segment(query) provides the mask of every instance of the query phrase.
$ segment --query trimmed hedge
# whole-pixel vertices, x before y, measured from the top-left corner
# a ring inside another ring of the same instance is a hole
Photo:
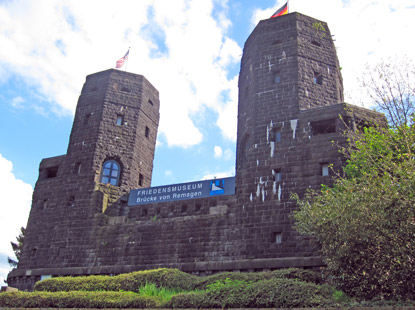
[[[317,285],[313,283],[308,283],[292,279],[281,279],[275,278],[273,279],[259,281],[252,283],[236,280],[234,284],[224,286],[197,293],[179,294],[175,296],[164,306],[168,308],[270,308],[315,307],[321,307],[335,304],[332,298],[334,289],[326,285]]]
[[[193,289],[198,289],[202,290],[206,289],[209,285],[218,281],[224,281],[227,279],[241,281],[251,282],[255,282],[272,279],[297,279],[304,282],[308,282],[316,284],[320,284],[324,283],[321,273],[314,271],[295,268],[289,268],[285,269],[281,269],[270,272],[242,273],[230,272],[226,272],[220,273],[205,277],[199,278],[199,280],[193,287]]]
[[[153,297],[144,297],[132,292],[90,292],[82,291],[60,292],[19,292],[9,292],[0,294],[0,307],[43,308],[155,308],[160,306],[160,299]]]
[[[161,269],[147,270],[113,276],[91,276],[69,277],[63,277],[47,279],[37,283],[34,288],[35,291],[46,291],[50,292],[69,291],[129,291],[136,292],[147,283],[152,283],[159,287],[163,287],[168,289],[183,290],[190,290],[195,286],[199,279],[197,276],[192,275],[182,272],[176,269],[159,268]]]

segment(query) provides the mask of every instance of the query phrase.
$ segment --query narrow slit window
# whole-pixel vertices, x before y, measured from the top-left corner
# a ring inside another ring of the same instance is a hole
[[[321,175],[324,176],[329,176],[329,164],[327,163],[322,163],[320,164],[321,168]]]
[[[144,177],[140,172],[139,177],[139,186],[142,186],[143,184]]]
[[[150,130],[146,125],[145,130],[145,137],[149,138],[150,132]]]
[[[273,232],[272,235],[272,243],[277,244],[281,244],[282,242],[282,232]]]
[[[123,124],[123,116],[121,115],[117,115],[116,124],[118,126],[122,126]]]
[[[281,130],[279,129],[272,129],[270,133],[270,141],[278,143],[281,142]]]
[[[75,165],[74,170],[74,174],[80,175],[81,173],[81,168],[82,164],[81,162],[77,162]]]

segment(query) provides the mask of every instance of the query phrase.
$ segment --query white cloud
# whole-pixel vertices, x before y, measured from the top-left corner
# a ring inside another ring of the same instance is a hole
[[[225,160],[229,160],[233,158],[233,154],[234,154],[232,150],[230,149],[226,149],[224,153],[224,158]]]
[[[80,90],[87,74],[111,68],[131,45],[131,50],[128,65],[128,71],[145,75],[159,91],[162,104],[159,133],[165,136],[167,144],[187,147],[200,143],[204,137],[192,119],[206,106],[218,114],[229,110],[230,99],[221,95],[233,91],[235,84],[228,80],[226,66],[239,61],[240,49],[236,42],[225,35],[231,23],[222,13],[216,21],[212,16],[213,4],[224,6],[215,0],[195,1],[172,0],[168,1],[159,0],[125,1],[120,6],[111,1],[91,0],[86,2],[53,0],[43,1],[18,0],[0,4],[0,72],[9,71],[19,76],[41,96],[51,107],[45,110],[57,113],[73,113]],[[217,124],[226,138],[234,139],[236,121],[226,122],[218,120]],[[99,14],[94,13],[99,6]]]
[[[221,158],[223,154],[222,148],[219,146],[215,146],[214,149],[214,157],[217,158]]]
[[[214,158],[218,159],[229,160],[233,158],[233,155],[234,153],[231,149],[227,148],[224,152],[223,149],[219,146],[215,146],[214,149]]]
[[[231,169],[227,171],[208,172],[206,172],[204,176],[200,179],[205,180],[206,180],[218,178],[222,178],[235,176],[235,170],[233,169]]]
[[[368,108],[371,104],[365,94],[361,92],[358,80],[364,74],[365,64],[376,64],[380,59],[399,58],[406,55],[415,61],[413,46],[410,35],[415,27],[415,2],[411,0],[351,0],[347,1],[335,0],[297,0],[290,2],[290,12],[298,12],[327,22],[331,32],[334,37],[342,73],[345,92],[345,101],[356,104],[362,103]],[[267,18],[286,1],[275,1],[274,7],[264,10],[258,10],[253,13],[252,28],[262,19]]]
[[[11,103],[12,107],[19,109],[23,108],[23,104],[25,101],[22,97],[18,96],[13,98]]]
[[[10,241],[15,241],[17,236],[20,232],[20,227],[25,226],[26,228],[27,220],[29,214],[33,189],[32,189],[31,185],[25,183],[15,177],[12,171],[13,167],[12,162],[6,159],[0,154],[0,217],[2,220],[0,227],[0,254],[3,255],[13,257],[14,254],[10,245]],[[3,267],[0,272],[0,277],[6,277],[7,271],[5,275]]]

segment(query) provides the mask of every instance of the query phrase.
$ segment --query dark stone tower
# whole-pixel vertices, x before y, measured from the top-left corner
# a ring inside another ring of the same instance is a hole
[[[143,76],[117,70],[112,69],[87,76],[77,105],[74,122],[66,155],[43,159],[39,168],[39,178],[36,185],[19,268],[30,269],[47,268],[58,268],[76,266],[92,266],[96,259],[92,232],[96,215],[101,213],[112,203],[118,200],[124,201],[130,189],[150,186],[152,173],[154,153],[159,119],[159,101],[158,92]],[[51,274],[50,270],[42,274]]]
[[[343,86],[337,56],[330,32],[326,23],[317,20],[297,13],[293,13],[280,17],[261,21],[251,34],[245,44],[239,79],[238,129],[237,142],[237,174],[239,187],[245,188],[244,184],[253,184],[250,171],[257,171],[259,166],[277,166],[283,164],[282,160],[290,154],[280,149],[286,140],[290,141],[290,146],[301,137],[302,133],[298,129],[299,112],[315,108],[334,105],[343,102]]]

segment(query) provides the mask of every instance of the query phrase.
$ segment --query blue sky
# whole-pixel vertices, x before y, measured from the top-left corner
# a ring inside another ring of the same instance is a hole
[[[0,131],[0,283],[9,270],[5,257],[13,255],[9,243],[18,234],[20,226],[25,226],[30,209],[31,194],[38,176],[38,166],[42,158],[65,154],[77,101],[86,75],[114,67],[116,61],[131,47],[127,71],[144,75],[160,91],[161,115],[154,166],[153,186],[197,180],[205,178],[234,175],[237,101],[237,80],[243,44],[259,20],[269,18],[285,1],[279,0],[143,0],[137,1],[13,0],[0,0],[0,111],[2,118]],[[374,64],[383,58],[396,59],[405,55],[414,60],[414,44],[411,36],[415,29],[415,0],[290,0],[290,9],[328,22],[331,32],[334,36],[342,71],[347,102],[369,107],[371,103],[359,87],[358,78],[362,76],[367,63]]]

